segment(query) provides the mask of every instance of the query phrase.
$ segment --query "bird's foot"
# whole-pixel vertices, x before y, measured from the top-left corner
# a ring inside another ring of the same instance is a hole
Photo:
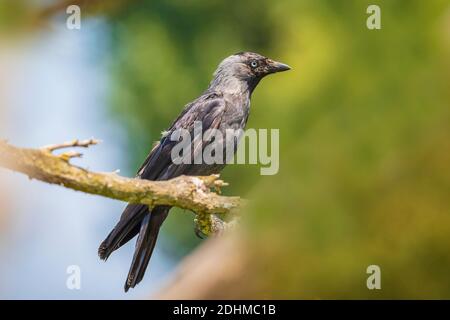
[[[205,239],[208,235],[202,230],[202,224],[200,220],[197,215],[197,217],[194,220],[195,225],[194,230],[196,236],[201,239]]]

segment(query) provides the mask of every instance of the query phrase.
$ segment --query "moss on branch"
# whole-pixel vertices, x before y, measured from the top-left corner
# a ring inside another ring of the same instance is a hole
[[[215,223],[209,216],[213,214],[227,214],[241,206],[242,200],[238,197],[222,196],[211,190],[216,191],[226,184],[217,175],[205,176],[182,176],[166,181],[152,181],[135,178],[122,177],[114,173],[103,173],[93,172],[70,164],[70,158],[82,156],[80,153],[71,151],[56,155],[51,152],[58,149],[74,147],[87,147],[98,143],[98,140],[91,139],[82,141],[76,140],[60,144],[47,146],[37,149],[20,148],[9,144],[5,141],[0,141],[0,166],[18,172],[24,173],[30,178],[91,194],[102,196],[127,202],[145,204],[151,207],[162,205],[174,206],[190,210],[196,213],[202,224],[202,232],[209,234],[221,230],[216,230],[220,224]]]

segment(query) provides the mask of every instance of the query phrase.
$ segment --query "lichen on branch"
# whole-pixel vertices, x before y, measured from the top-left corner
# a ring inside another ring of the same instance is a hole
[[[205,176],[182,176],[166,181],[152,181],[136,178],[121,177],[115,173],[102,173],[90,171],[71,164],[69,159],[82,156],[79,152],[70,151],[57,155],[52,152],[58,149],[78,147],[88,147],[96,144],[100,141],[93,139],[80,141],[76,140],[59,144],[51,145],[36,149],[22,148],[17,147],[0,140],[0,166],[18,172],[25,174],[32,179],[36,179],[48,183],[60,185],[70,189],[132,203],[140,203],[153,207],[159,205],[168,205],[190,210],[202,217],[217,214],[227,214],[239,208],[243,202],[239,197],[231,197],[219,195],[216,191],[226,185],[217,175]],[[202,218],[200,222],[208,224],[202,226],[202,231],[208,234],[222,231],[217,229],[220,223],[213,223],[216,219]]]

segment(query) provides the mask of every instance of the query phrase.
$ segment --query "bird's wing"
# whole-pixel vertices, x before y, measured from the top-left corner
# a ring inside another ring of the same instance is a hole
[[[169,179],[182,174],[189,174],[189,168],[193,166],[184,164],[178,165],[173,164],[171,157],[172,148],[179,142],[170,140],[170,136],[173,131],[180,128],[188,130],[193,135],[194,121],[201,121],[204,131],[208,128],[218,128],[220,124],[225,107],[225,101],[218,96],[203,96],[198,99],[186,107],[181,114],[169,129],[167,133],[152,150],[137,173],[137,177],[150,180],[158,180]],[[149,211],[147,205],[137,204],[129,204],[123,212],[119,222],[100,246],[99,250],[99,254],[102,259],[106,260],[112,252],[124,244],[132,238],[139,232],[141,221]],[[192,149],[199,153],[201,150],[199,141],[203,137],[194,137]]]
[[[161,179],[168,179],[183,175],[207,175],[217,171],[215,170],[213,165],[199,164],[195,164],[194,161],[198,156],[202,157],[202,154],[205,147],[209,142],[210,138],[203,134],[209,129],[219,129],[220,127],[226,110],[227,104],[226,100],[220,98],[218,99],[209,99],[199,105],[194,112],[195,116],[183,128],[189,131],[191,139],[191,143],[190,147],[191,151],[191,162],[178,164],[172,163],[161,173]],[[200,122],[202,127],[202,131],[195,132],[194,127],[194,121]]]
[[[188,174],[187,168],[188,164],[174,165],[172,161],[171,154],[172,148],[179,142],[170,140],[171,135],[175,130],[184,129],[188,131],[192,140],[191,149],[194,153],[202,152],[203,140],[203,135],[195,136],[194,127],[194,122],[199,121],[202,125],[202,133],[208,129],[219,128],[226,106],[226,101],[218,95],[208,96],[198,99],[188,106],[166,132],[164,136],[156,146],[152,150],[138,172],[138,177],[143,179],[156,180],[173,178],[182,174]]]

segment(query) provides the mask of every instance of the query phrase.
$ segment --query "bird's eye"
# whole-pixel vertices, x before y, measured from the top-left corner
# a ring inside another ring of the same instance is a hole
[[[250,64],[252,68],[256,68],[258,66],[258,62],[254,60],[250,63]]]

